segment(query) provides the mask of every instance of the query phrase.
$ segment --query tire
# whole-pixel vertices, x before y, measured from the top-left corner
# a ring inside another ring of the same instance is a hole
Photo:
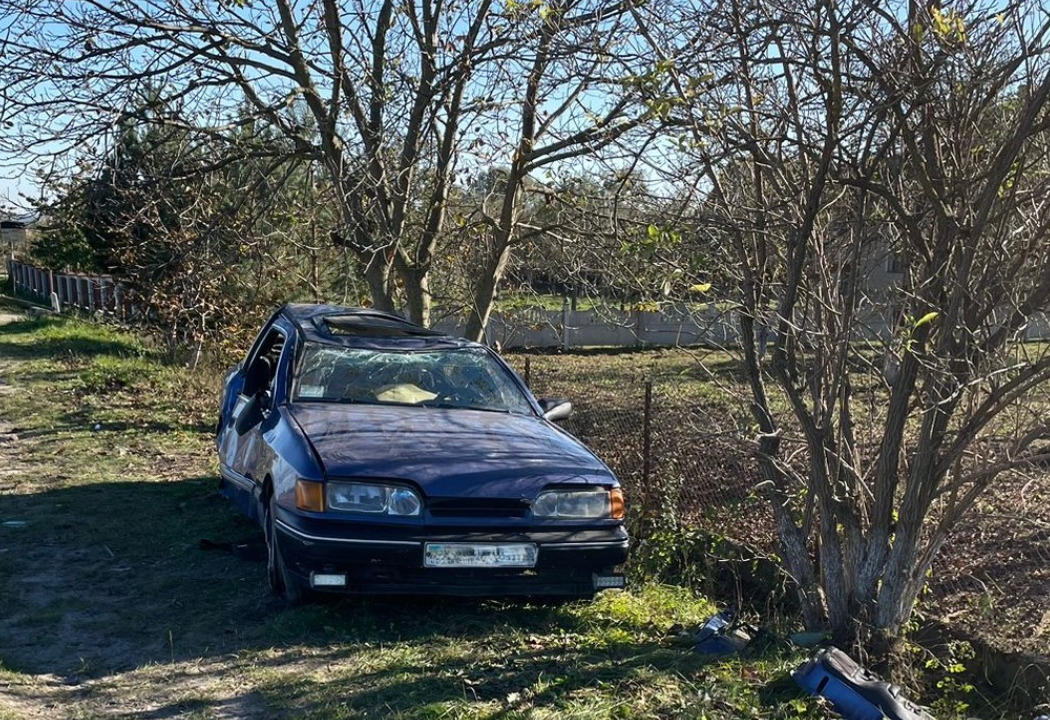
[[[303,604],[308,598],[308,590],[298,578],[288,572],[281,553],[275,523],[275,499],[271,496],[265,508],[264,529],[267,548],[267,578],[270,589],[289,604],[293,606]]]

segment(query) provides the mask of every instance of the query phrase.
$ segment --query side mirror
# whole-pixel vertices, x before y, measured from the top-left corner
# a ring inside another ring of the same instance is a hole
[[[573,407],[570,401],[564,398],[543,398],[538,401],[543,413],[543,417],[548,420],[554,422],[567,419],[572,415]]]

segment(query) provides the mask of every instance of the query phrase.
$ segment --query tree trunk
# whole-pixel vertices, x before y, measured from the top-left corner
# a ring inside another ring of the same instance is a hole
[[[511,255],[511,243],[503,243],[501,251],[489,258],[483,271],[480,275],[474,288],[473,301],[466,327],[465,338],[478,342],[482,342],[484,338],[484,332],[490,317],[492,307],[496,289],[505,271]]]
[[[427,271],[419,269],[414,269],[402,274],[405,287],[406,302],[409,318],[412,322],[424,327],[429,327],[430,323],[431,301],[429,290],[429,277]]]
[[[395,306],[389,284],[389,266],[383,263],[381,257],[376,256],[366,267],[365,275],[374,309],[390,312],[396,312]]]

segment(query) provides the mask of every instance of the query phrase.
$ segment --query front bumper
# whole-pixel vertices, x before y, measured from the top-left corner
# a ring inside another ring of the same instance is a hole
[[[318,588],[327,592],[370,594],[428,594],[485,597],[523,595],[540,596],[591,597],[596,589],[595,575],[607,575],[627,559],[629,539],[622,526],[564,530],[558,529],[428,528],[386,528],[379,531],[365,526],[357,530],[325,527],[320,523],[297,523],[296,518],[277,516],[278,543],[286,568],[308,587],[312,573],[346,574],[346,586]],[[429,542],[536,543],[538,552],[534,568],[463,568],[423,567],[424,545]]]

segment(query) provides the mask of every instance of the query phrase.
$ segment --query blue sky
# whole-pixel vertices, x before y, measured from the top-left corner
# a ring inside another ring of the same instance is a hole
[[[21,198],[19,194],[35,194],[39,189],[21,173],[14,177],[0,176],[0,212],[9,212],[13,207],[16,213],[21,212],[19,208],[25,205],[25,201]]]
[[[16,125],[11,128],[0,127],[0,207],[26,207],[25,195],[35,196],[39,193],[37,168],[26,169],[26,164],[32,162],[27,151],[21,151],[17,141],[13,140],[23,128]],[[494,149],[501,143],[492,141],[503,132],[513,140],[517,121],[512,111],[505,117],[487,117],[483,112],[475,118],[476,129],[487,135],[489,141],[479,153],[465,147],[461,150],[460,169],[504,163],[514,147],[508,145],[504,153]],[[608,94],[592,87],[581,94],[574,109],[554,124],[554,135],[562,135],[593,123],[593,116],[587,117],[590,112],[601,115],[610,101]],[[71,33],[57,23],[33,22],[33,30],[49,40],[52,48],[69,39],[74,49],[80,48]],[[230,114],[236,111],[236,102],[244,102],[235,94],[226,93],[216,97],[212,92],[211,101],[202,105],[212,112],[223,106]],[[561,94],[571,91],[571,85],[563,87],[546,87],[546,106],[551,109],[559,103]],[[263,12],[250,5],[244,10],[232,5],[225,8],[225,12],[261,19],[256,13]],[[523,63],[507,60],[504,66],[504,72],[524,74],[526,68]],[[76,125],[78,120],[65,113],[56,120],[58,125]],[[0,17],[0,34],[17,22],[11,17]],[[80,121],[98,125],[101,118],[102,127],[106,125],[105,118],[97,117]],[[35,89],[35,93],[50,94],[47,81]],[[164,4],[157,0],[143,0],[145,6],[155,8]],[[347,33],[347,51],[354,49],[353,33]],[[458,16],[453,16],[451,33],[463,23]],[[77,7],[76,0],[66,0],[65,10]],[[264,80],[259,87],[275,93],[282,88],[276,87],[266,88]],[[246,50],[249,59],[262,59],[261,55]],[[82,145],[71,148],[73,155],[83,151]],[[577,170],[583,161],[577,160],[571,163]],[[54,94],[62,96],[69,93],[56,90]],[[455,52],[454,46],[450,46],[445,52]],[[33,124],[39,129],[42,124],[38,121]],[[328,95],[328,90],[322,87],[323,94]]]

